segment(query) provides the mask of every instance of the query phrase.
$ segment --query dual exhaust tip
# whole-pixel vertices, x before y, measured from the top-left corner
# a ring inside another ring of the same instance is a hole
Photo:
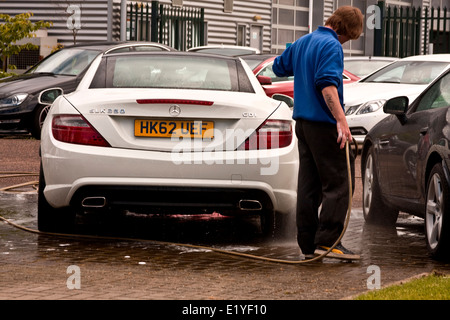
[[[81,205],[84,208],[102,208],[106,207],[107,201],[105,197],[99,196],[97,197],[87,197],[82,200]],[[238,204],[238,208],[243,211],[259,211],[263,209],[262,204],[257,200],[241,199]]]
[[[262,210],[262,204],[257,200],[252,200],[245,199],[241,200],[240,199],[238,206],[240,210],[249,211],[258,211]]]
[[[87,197],[82,200],[81,204],[83,208],[103,208],[105,207],[107,202],[105,197]]]

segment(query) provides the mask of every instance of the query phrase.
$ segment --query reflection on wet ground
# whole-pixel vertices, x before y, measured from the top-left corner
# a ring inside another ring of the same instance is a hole
[[[77,215],[77,221],[74,234],[88,236],[85,240],[75,237],[75,241],[92,243],[96,241],[100,243],[107,241],[131,241],[135,239],[136,243],[143,242],[154,246],[159,252],[166,242],[174,243],[170,249],[181,250],[181,253],[205,250],[179,246],[175,244],[190,244],[202,246],[210,246],[233,251],[255,251],[267,245],[267,240],[261,235],[258,217],[241,219],[232,217],[223,216],[218,213],[210,215],[174,215],[168,216],[156,214],[152,215],[127,212],[120,214],[92,213]],[[36,211],[37,196],[33,194],[14,194],[0,193],[0,215],[14,223],[33,230],[37,230]],[[53,240],[48,235],[39,236],[39,241],[44,238],[46,242]],[[17,230],[10,226],[10,233],[17,234]],[[300,251],[296,248],[297,253],[295,259],[299,259]],[[63,241],[74,241],[69,237]]]
[[[216,213],[212,215],[174,215],[170,216],[129,213],[118,214],[92,213],[77,216],[77,224],[73,233],[91,236],[109,237],[113,240],[129,240],[146,241],[150,243],[167,242],[192,244],[196,245],[218,247],[231,250],[248,251],[272,256],[277,253],[282,258],[287,255],[294,259],[300,259],[300,252],[297,247],[292,222],[285,227],[290,229],[275,239],[264,239],[260,232],[259,219],[226,217]],[[388,254],[410,259],[417,258],[417,263],[428,260],[423,230],[423,220],[407,215],[401,215],[395,227],[365,224],[359,210],[353,210],[352,215],[352,225],[347,231],[344,242],[355,251],[361,252],[363,260],[382,259]],[[32,193],[0,193],[0,214],[15,223],[31,229],[36,229],[36,207],[37,195]],[[193,250],[188,248],[182,248],[183,252]],[[96,238],[88,238],[90,243]],[[292,252],[286,254],[286,248]],[[17,233],[16,229],[9,231]]]

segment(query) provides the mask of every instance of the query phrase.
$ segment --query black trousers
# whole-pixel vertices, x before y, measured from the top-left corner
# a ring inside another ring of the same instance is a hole
[[[298,179],[298,193],[296,218],[297,228],[297,238],[299,246],[304,254],[313,253],[317,245],[332,246],[339,237],[342,232],[348,207],[349,196],[348,187],[348,174],[345,148],[340,149],[337,139],[337,130],[335,124],[319,122],[313,122],[300,119],[296,123],[296,133],[298,140],[300,167]],[[352,186],[354,186],[354,154],[350,152],[350,157],[352,180]]]

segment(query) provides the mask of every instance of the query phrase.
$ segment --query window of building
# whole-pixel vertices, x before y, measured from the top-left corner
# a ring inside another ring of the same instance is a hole
[[[229,13],[233,12],[233,8],[234,4],[233,5],[233,0],[224,0],[224,12]]]
[[[172,5],[178,7],[182,7],[183,5],[183,0],[172,0]]]
[[[240,46],[245,46],[246,44],[246,35],[247,29],[246,25],[238,25],[237,28],[237,39],[236,44]]]
[[[272,52],[278,54],[282,53],[288,44],[292,43],[301,35],[308,33],[309,17],[309,0],[273,0],[272,19]]]
[[[364,55],[365,49],[365,37],[364,30],[359,39],[346,42],[343,46],[345,56],[360,55]],[[336,6],[333,11],[341,6],[347,5],[356,7],[360,9],[364,16],[366,15],[366,9],[368,5],[367,0],[338,0],[334,2]]]

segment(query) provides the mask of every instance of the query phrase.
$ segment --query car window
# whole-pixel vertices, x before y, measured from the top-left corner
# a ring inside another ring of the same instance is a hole
[[[86,69],[86,68],[92,61],[100,52],[96,50],[89,50],[77,48],[70,48],[66,49],[63,49],[54,53],[40,63],[26,72],[31,73],[49,73],[61,75],[77,75]]]
[[[450,73],[448,73],[440,79],[431,87],[427,91],[422,97],[415,111],[420,111],[424,110],[448,107],[450,106]]]
[[[247,63],[249,67],[253,70],[261,64],[264,60],[251,59],[247,59],[243,58],[243,60]]]
[[[391,62],[389,61],[377,60],[347,60],[345,61],[344,62],[344,69],[361,78],[367,75],[389,63]]]
[[[273,64],[272,62],[271,64],[262,69],[258,74],[259,75],[266,76],[270,77],[273,83],[275,82],[288,81],[293,81],[294,79],[294,77],[293,76],[289,77],[279,77],[274,73],[272,68]]]
[[[449,63],[445,62],[423,61],[399,61],[388,66],[366,78],[362,82],[394,83],[409,84],[428,84],[440,74]]]
[[[243,69],[242,65],[233,59],[209,58],[195,56],[179,55],[168,55],[151,54],[147,55],[120,55],[107,57],[107,62],[102,63],[98,70],[91,87],[96,88],[102,87],[113,88],[166,88],[189,89],[220,90],[225,91],[244,91],[249,92],[250,82]],[[246,84],[248,86],[243,89]]]

